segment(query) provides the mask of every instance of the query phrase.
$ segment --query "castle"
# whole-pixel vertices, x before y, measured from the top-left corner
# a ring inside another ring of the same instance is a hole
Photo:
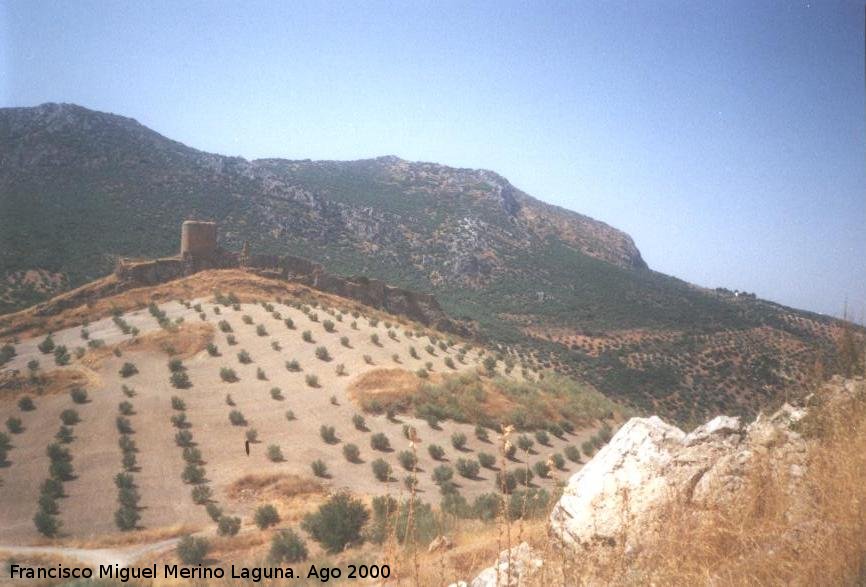
[[[328,273],[322,265],[303,258],[285,255],[251,254],[248,243],[244,243],[241,253],[226,251],[218,245],[218,223],[186,219],[181,226],[180,252],[177,256],[151,260],[119,258],[114,273],[116,280],[113,288],[126,289],[162,283],[210,269],[241,269],[265,277],[299,283],[322,291],[358,301],[363,304],[395,314],[406,316],[423,324],[433,326],[440,330],[465,335],[471,334],[466,325],[450,319],[441,308],[434,296],[389,285],[381,281],[363,276],[343,277]]]

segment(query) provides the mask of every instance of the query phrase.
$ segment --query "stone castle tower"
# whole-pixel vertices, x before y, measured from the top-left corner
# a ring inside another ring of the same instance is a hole
[[[181,248],[180,252],[181,258],[186,259],[190,258],[202,260],[211,259],[217,254],[217,224],[213,222],[187,220],[183,222],[181,234]]]

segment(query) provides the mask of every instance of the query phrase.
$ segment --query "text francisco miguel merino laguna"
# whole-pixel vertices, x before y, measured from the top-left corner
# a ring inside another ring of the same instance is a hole
[[[298,578],[317,579],[323,582],[338,578],[386,578],[391,574],[388,565],[349,565],[343,569],[339,567],[319,567],[312,565],[301,573],[296,573],[291,567],[248,567],[232,565],[227,568],[216,566],[186,566],[175,564],[164,564],[159,575],[160,567],[155,563],[150,566],[124,567],[117,565],[100,565],[96,567],[62,565],[33,567],[11,563],[8,567],[11,579],[111,579],[124,583],[132,580],[165,578],[166,579],[245,579],[255,583],[267,579],[285,579]]]

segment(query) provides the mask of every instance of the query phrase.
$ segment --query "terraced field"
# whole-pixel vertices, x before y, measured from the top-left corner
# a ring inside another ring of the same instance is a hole
[[[251,526],[254,510],[264,502],[275,504],[283,520],[296,520],[315,505],[317,495],[344,488],[363,496],[409,496],[408,478],[415,459],[416,497],[438,505],[442,495],[433,475],[437,467],[450,467],[457,490],[470,502],[479,494],[497,491],[497,471],[503,463],[494,429],[487,431],[488,440],[480,439],[475,423],[414,417],[411,413],[363,413],[350,391],[363,375],[435,383],[455,373],[490,375],[493,353],[406,322],[354,310],[306,306],[300,298],[236,303],[208,296],[183,302],[170,301],[58,330],[50,337],[55,347],[47,352],[46,336],[33,336],[14,343],[15,355],[2,369],[6,379],[25,383],[2,392],[0,412],[9,446],[0,476],[0,544],[29,544],[43,539],[33,520],[40,510],[60,529],[45,533],[80,541],[103,539],[127,528],[153,533],[169,527],[211,531],[219,519],[239,518],[243,527]],[[599,421],[556,435],[526,431],[533,448],[518,451],[505,465],[514,469],[553,465],[546,479],[535,474],[531,486],[552,489],[581,465],[561,456],[568,446],[580,447],[597,433]],[[42,503],[56,467],[70,468],[52,505]],[[518,384],[525,375],[498,360],[491,371]],[[429,446],[440,446],[444,455],[434,460]]]

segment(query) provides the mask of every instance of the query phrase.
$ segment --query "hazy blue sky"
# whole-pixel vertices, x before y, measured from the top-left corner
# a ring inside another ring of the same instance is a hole
[[[846,295],[857,320],[866,302],[866,111],[864,104],[863,2],[682,1],[636,2],[180,2],[3,1],[0,22],[0,106],[21,106],[59,100],[131,116],[167,136],[203,150],[247,157],[354,159],[388,154],[458,166],[490,168],[536,197],[596,217],[630,233],[652,268],[704,285],[745,289],[793,306],[839,314]]]

